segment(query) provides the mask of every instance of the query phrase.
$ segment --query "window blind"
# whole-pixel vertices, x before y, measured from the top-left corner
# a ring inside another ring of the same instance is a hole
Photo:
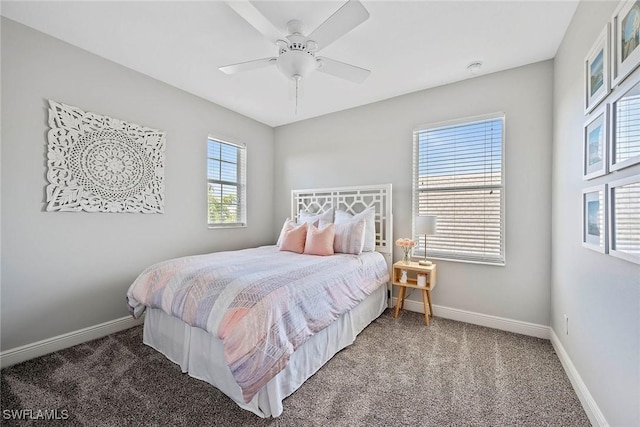
[[[640,182],[631,182],[627,184],[613,187],[611,192],[612,218],[611,249],[617,251],[623,252],[632,256],[640,261]]]
[[[427,257],[439,258],[497,264],[504,264],[504,186],[503,159],[504,115],[492,115],[443,125],[428,126],[414,131],[414,217],[432,215],[437,217],[437,234],[427,236]],[[424,236],[415,235],[419,244],[415,255],[424,256]]]
[[[617,164],[629,159],[640,155],[640,126],[637,124],[640,123],[640,95],[634,94],[632,95],[628,94],[616,102],[615,140],[613,155],[614,155],[613,163]],[[638,92],[637,88],[631,92]]]
[[[246,146],[224,142],[209,137],[207,149],[208,210],[208,226],[246,226]]]

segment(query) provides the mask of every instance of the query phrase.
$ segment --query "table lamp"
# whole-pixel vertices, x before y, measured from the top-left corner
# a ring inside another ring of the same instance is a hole
[[[432,262],[427,260],[426,247],[426,243],[427,235],[431,235],[436,234],[436,216],[417,216],[415,219],[415,230],[416,234],[420,235],[420,234],[424,235],[424,259],[419,261],[419,265],[423,265],[427,266],[432,264]]]

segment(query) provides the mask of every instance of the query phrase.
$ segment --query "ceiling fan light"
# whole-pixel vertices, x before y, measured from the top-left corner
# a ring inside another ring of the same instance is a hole
[[[314,57],[304,52],[292,50],[283,53],[278,57],[276,65],[277,67],[287,78],[292,79],[297,75],[303,78],[317,68],[316,61]]]

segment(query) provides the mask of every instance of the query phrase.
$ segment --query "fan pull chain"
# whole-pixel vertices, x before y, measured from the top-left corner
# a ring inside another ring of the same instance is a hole
[[[299,114],[298,113],[299,95],[299,85],[302,77],[297,74],[293,76],[293,77],[295,81],[295,115]]]

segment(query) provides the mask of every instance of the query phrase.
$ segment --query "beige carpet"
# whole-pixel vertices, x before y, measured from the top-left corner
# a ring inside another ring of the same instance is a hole
[[[425,327],[421,314],[405,312],[396,321],[388,310],[362,332],[354,344],[338,354],[284,402],[284,413],[280,418],[264,420],[239,408],[229,399],[211,386],[181,373],[179,368],[154,350],[142,344],[142,328],[138,327],[4,369],[1,373],[2,425],[42,425],[131,426],[146,425],[307,426],[589,426],[589,422],[549,341],[495,330],[434,317],[431,327]],[[46,410],[57,410],[58,421],[15,421],[6,419],[7,410],[30,409],[34,418]]]

